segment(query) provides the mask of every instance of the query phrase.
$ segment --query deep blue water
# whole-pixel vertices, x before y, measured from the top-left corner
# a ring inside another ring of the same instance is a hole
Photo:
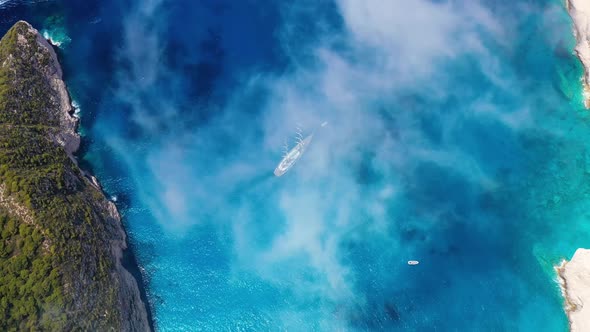
[[[80,110],[84,147],[78,159],[96,174],[122,211],[131,244],[143,273],[157,328],[163,331],[197,330],[268,331],[399,330],[474,331],[566,331],[567,323],[552,267],[579,247],[589,247],[590,114],[581,107],[579,78],[582,70],[573,55],[570,21],[560,1],[301,1],[294,4],[275,1],[197,1],[131,0],[130,1],[11,1],[0,8],[0,25],[3,32],[18,19],[26,19],[58,41],[68,87]],[[292,141],[297,126],[316,134],[307,152],[289,173],[279,179],[273,176],[284,139]],[[407,266],[407,260],[420,260],[419,266]]]

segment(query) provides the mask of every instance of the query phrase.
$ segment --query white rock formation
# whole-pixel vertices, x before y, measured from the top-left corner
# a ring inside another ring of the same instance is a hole
[[[578,43],[575,48],[575,52],[585,68],[585,73],[583,78],[585,107],[590,109],[590,0],[566,0],[566,5],[569,13],[572,18],[574,25],[574,34]]]
[[[570,331],[575,332],[586,332],[590,331],[590,250],[579,248],[569,262],[565,260],[555,268],[558,275],[558,278],[565,301],[565,308],[570,324]]]

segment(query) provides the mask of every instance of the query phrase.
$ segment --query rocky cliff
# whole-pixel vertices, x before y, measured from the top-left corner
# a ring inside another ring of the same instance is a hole
[[[569,13],[572,18],[574,25],[574,33],[577,43],[575,51],[585,69],[585,73],[583,78],[584,100],[586,108],[590,108],[590,1],[586,0],[566,0],[566,5]]]
[[[590,331],[590,250],[586,249],[578,249],[570,261],[563,261],[556,269],[560,285],[565,301],[565,309],[569,320],[571,332],[577,332]]]
[[[55,52],[33,27],[22,21],[15,24],[0,41],[0,231],[0,330],[86,330],[147,331],[151,329],[146,305],[141,298],[137,282],[121,263],[126,244],[126,238],[117,209],[78,167],[73,154],[79,148],[80,138],[76,132],[77,119],[73,117],[70,101]]]

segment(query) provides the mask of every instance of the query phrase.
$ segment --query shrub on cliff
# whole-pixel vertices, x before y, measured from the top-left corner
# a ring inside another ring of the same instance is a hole
[[[119,330],[121,322],[117,290],[119,286],[112,277],[113,265],[110,240],[121,236],[115,230],[109,229],[109,221],[105,206],[106,201],[96,188],[91,187],[63,148],[54,142],[51,135],[59,131],[59,96],[49,83],[51,57],[49,51],[38,44],[36,32],[26,23],[19,22],[7,32],[0,42],[0,183],[0,251],[0,331],[29,330]]]

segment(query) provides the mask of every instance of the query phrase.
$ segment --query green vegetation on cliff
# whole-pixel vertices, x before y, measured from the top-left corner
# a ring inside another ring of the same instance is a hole
[[[58,329],[63,326],[64,317],[52,317],[47,313],[44,318],[38,316],[43,312],[51,313],[50,306],[63,306],[63,298],[59,281],[59,270],[55,268],[51,256],[42,254],[42,248],[43,236],[40,231],[29,225],[25,224],[3,212],[0,216],[0,226],[2,230],[0,246],[0,304],[0,314],[3,318],[0,322],[0,328],[4,331],[12,330],[33,329],[40,327],[47,329]]]
[[[108,328],[119,329],[121,320],[118,299],[118,280],[113,277],[113,255],[111,251],[111,241],[121,239],[114,226],[116,217],[109,213],[108,203],[100,191],[92,187],[63,149],[51,138],[61,130],[58,116],[60,96],[51,85],[51,53],[38,43],[36,32],[26,22],[19,22],[0,40],[0,320],[0,331],[33,330],[103,330]]]
[[[47,68],[51,60],[50,54],[36,42],[36,36],[28,32],[28,26],[24,23],[18,23],[12,27],[2,39],[0,47],[0,96],[0,123],[21,124],[57,125],[56,119],[51,117],[50,109],[54,109],[56,105],[51,100],[50,88],[48,82],[39,70]]]

